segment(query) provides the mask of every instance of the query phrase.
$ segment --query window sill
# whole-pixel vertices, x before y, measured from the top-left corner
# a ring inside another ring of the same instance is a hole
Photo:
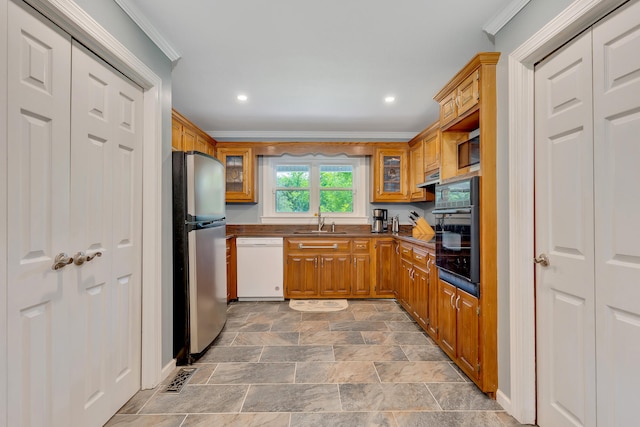
[[[261,224],[279,224],[312,225],[317,226],[318,222],[317,217],[273,217],[261,216]],[[369,224],[369,217],[338,217],[326,216],[321,217],[325,220],[325,226],[330,225],[334,223],[338,225],[360,225]]]

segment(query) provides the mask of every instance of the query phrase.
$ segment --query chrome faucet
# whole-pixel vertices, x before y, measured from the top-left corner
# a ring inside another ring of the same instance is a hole
[[[318,212],[318,232],[322,231],[322,227],[323,227],[325,222],[325,218],[323,218],[322,219],[320,206],[319,205]]]

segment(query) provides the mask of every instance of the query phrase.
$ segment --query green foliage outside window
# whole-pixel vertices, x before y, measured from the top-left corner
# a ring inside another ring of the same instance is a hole
[[[321,211],[325,212],[342,213],[349,213],[353,212],[353,172],[351,166],[320,166],[320,203]]]
[[[276,169],[276,212],[283,213],[302,213],[310,211],[311,177],[309,165],[278,165]],[[351,165],[337,165],[335,166],[320,166],[319,183],[320,208],[322,212],[337,213],[353,213],[353,171]]]

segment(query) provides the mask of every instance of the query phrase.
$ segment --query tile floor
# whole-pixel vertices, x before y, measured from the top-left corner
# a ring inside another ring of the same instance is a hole
[[[140,391],[108,422],[107,426],[158,426],[165,427],[218,426],[272,426],[276,427],[313,426],[439,426],[503,427],[520,425],[495,402],[479,391],[394,300],[358,300],[350,302],[345,311],[321,313],[298,312],[290,309],[287,302],[240,302],[229,304],[227,325],[212,346],[193,367],[198,368],[179,394],[163,391],[173,376],[156,389]]]

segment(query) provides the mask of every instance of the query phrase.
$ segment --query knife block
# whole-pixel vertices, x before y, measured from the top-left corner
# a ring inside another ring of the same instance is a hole
[[[417,219],[415,227],[412,230],[412,237],[417,238],[424,240],[429,240],[435,235],[434,231],[424,219],[421,217]]]

